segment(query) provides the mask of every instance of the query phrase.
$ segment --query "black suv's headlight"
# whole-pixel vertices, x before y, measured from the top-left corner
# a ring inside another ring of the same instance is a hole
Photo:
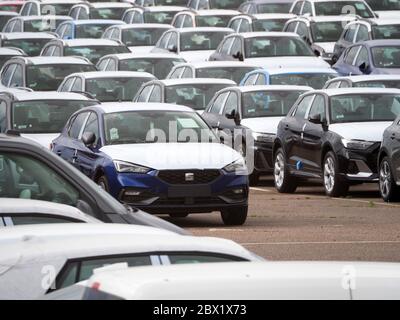
[[[352,140],[342,139],[342,144],[343,144],[345,148],[349,149],[358,150],[365,150],[372,146],[372,145],[376,143],[372,141],[356,140]]]

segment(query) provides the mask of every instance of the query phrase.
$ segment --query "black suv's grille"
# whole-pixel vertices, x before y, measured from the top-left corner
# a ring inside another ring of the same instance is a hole
[[[170,184],[204,184],[212,182],[220,176],[220,170],[163,170],[158,173],[158,177],[162,180]]]

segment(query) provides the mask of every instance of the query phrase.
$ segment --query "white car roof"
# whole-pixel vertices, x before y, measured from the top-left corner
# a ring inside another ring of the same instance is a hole
[[[314,22],[332,22],[339,21],[343,22],[356,20],[358,19],[354,16],[344,15],[330,15],[328,16],[308,16],[310,17],[304,16],[300,16],[299,19],[306,20]]]
[[[84,4],[94,8],[131,8],[133,7],[132,4],[123,2],[91,2],[85,3],[86,2],[80,4]]]
[[[338,77],[334,79],[337,80],[342,80],[346,79],[350,80],[355,83],[359,82],[370,81],[389,80],[399,80],[400,82],[400,75],[390,75],[388,74],[384,75],[380,75],[376,74],[378,75],[366,75],[354,76]]]
[[[11,32],[7,33],[1,33],[0,36],[5,39],[11,40],[18,39],[59,39],[55,35],[50,33],[44,32]]]
[[[237,84],[233,81],[228,79],[218,78],[178,78],[180,79],[175,79],[155,80],[155,81],[163,83],[166,86],[184,85],[187,84],[191,85],[192,84],[218,84],[235,85]]]
[[[330,89],[316,90],[315,93],[320,92],[327,94],[329,96],[345,95],[350,94],[396,94],[400,95],[400,89],[382,88],[373,88],[367,87],[369,88],[348,88]]]
[[[35,2],[45,4],[53,4],[51,3],[57,4],[61,4],[65,3],[66,4],[72,4],[72,3],[76,4],[84,2],[81,0],[38,0],[40,1],[34,0],[29,0],[29,2]]]
[[[145,10],[143,11],[154,12],[165,12],[172,11],[176,12],[185,10],[189,9],[187,7],[179,6],[149,6],[147,7],[142,7],[141,9]]]
[[[34,57],[18,57],[18,59],[24,59],[27,63],[35,65],[39,65],[58,64],[79,64],[92,65],[89,61],[82,57],[77,57],[65,56],[61,57],[57,56],[38,56]]]
[[[105,113],[115,113],[127,111],[147,111],[151,110],[158,111],[168,111],[189,112],[191,113],[196,112],[191,108],[175,104],[161,103],[150,103],[128,102],[106,102],[95,106],[96,108],[100,109]]]
[[[235,10],[221,9],[212,9],[208,10],[198,10],[193,12],[197,15],[203,16],[226,15],[237,15],[241,14],[240,11]]]
[[[45,91],[32,91],[16,90],[12,92],[15,99],[19,101],[43,100],[92,100],[82,94],[71,92],[67,92]],[[0,95],[2,91],[0,88]]]
[[[330,68],[302,68],[298,67],[300,68],[287,68],[265,69],[260,69],[266,71],[271,75],[278,74],[292,74],[290,73],[297,74],[318,73],[326,73],[333,74],[337,75],[338,74],[334,69]]]
[[[46,20],[73,20],[72,17],[68,16],[56,15],[46,15]],[[11,19],[10,21],[13,19],[17,18],[22,20],[25,21],[42,20],[44,19],[43,16],[18,16],[16,17]]]
[[[93,71],[89,72],[84,72],[71,74],[66,77],[70,78],[68,77],[80,76],[86,79],[108,78],[120,78],[122,77],[127,78],[148,77],[154,79],[155,79],[155,76],[147,72],[131,71]]]
[[[33,213],[46,214],[54,216],[67,217],[77,219],[81,221],[93,223],[102,223],[101,221],[94,218],[84,213],[78,209],[74,207],[62,204],[36,200],[18,199],[2,198],[1,203],[0,210],[0,214],[20,214]]]
[[[252,86],[238,86],[234,88],[238,89],[240,92],[244,93],[258,91],[306,91],[310,91],[315,90],[311,87],[307,86],[286,85],[254,85]]]
[[[372,24],[379,25],[396,25],[400,24],[400,20],[399,20],[392,18],[378,19],[380,18],[372,18],[367,20],[372,22]],[[363,21],[362,19],[361,21]]]
[[[92,38],[88,39],[84,39],[78,38],[80,39],[75,39],[63,40],[59,39],[58,41],[63,42],[65,46],[73,47],[84,46],[122,46],[124,45],[114,40],[105,39],[99,38],[94,39]]]
[[[144,24],[142,23],[139,23],[135,24],[125,24],[117,25],[116,27],[123,30],[128,29],[144,29],[142,28],[151,29],[151,28],[158,29],[170,29],[174,28],[170,25],[166,24],[148,23]]]
[[[123,53],[119,54],[114,54],[102,57],[104,58],[110,56],[116,57],[119,60],[133,59],[144,58],[152,58],[173,59],[184,59],[180,56],[176,54],[172,53]]]
[[[0,56],[4,55],[21,56],[23,55],[23,51],[21,49],[15,48],[0,47]]]
[[[109,271],[98,272],[91,277],[87,284],[89,288],[95,283],[99,290],[125,299],[142,300],[227,300],[310,299],[350,299],[350,288],[343,287],[344,271],[349,270],[354,270],[354,280],[357,285],[353,292],[354,298],[400,299],[400,265],[396,263],[340,262],[229,262],[203,264],[175,265],[149,268],[141,267]]]
[[[261,31],[263,32],[248,32],[238,34],[245,38],[265,37],[299,37],[299,35],[295,33],[289,32],[267,32]]]
[[[126,24],[125,22],[120,20],[106,19],[84,19],[80,20],[72,20],[73,24],[78,25],[83,25],[100,24],[115,24],[122,25]]]
[[[233,32],[233,29],[224,27],[192,27],[190,28],[185,28],[175,29],[179,33],[183,33],[202,32]]]
[[[260,20],[269,19],[291,19],[297,17],[295,14],[286,13],[288,14],[280,13],[259,13],[261,14],[256,14],[250,15],[250,16]]]
[[[198,61],[200,62],[187,63],[183,63],[176,66],[180,66],[185,65],[190,66],[196,68],[194,69],[201,68],[224,67],[238,67],[236,68],[245,67],[253,67],[259,69],[260,69],[260,67],[256,65],[247,62],[233,61]]]

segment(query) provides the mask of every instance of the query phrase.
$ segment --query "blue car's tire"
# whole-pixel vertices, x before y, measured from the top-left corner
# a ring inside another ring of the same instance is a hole
[[[109,192],[109,186],[107,178],[104,176],[102,176],[97,180],[97,184],[104,190],[108,192]]]

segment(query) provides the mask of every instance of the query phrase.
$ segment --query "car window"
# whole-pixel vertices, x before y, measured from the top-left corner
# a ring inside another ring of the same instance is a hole
[[[194,255],[178,254],[174,255],[170,254],[168,256],[171,264],[180,264],[201,263],[206,263],[225,262],[236,261],[241,260],[241,259],[226,257],[217,256],[213,255]]]
[[[158,48],[162,48],[166,49],[167,48],[167,44],[169,39],[171,35],[171,33],[169,32],[167,33],[165,33],[160,39],[157,45]]]
[[[137,99],[137,102],[147,102],[147,100],[151,91],[153,87],[153,85],[147,85],[149,86],[145,86],[141,91]]]
[[[233,55],[238,53],[238,52],[242,53],[243,52],[241,44],[241,39],[239,37],[235,37],[233,43],[229,52],[230,55]]]
[[[178,47],[178,37],[177,33],[173,32],[171,32],[171,35],[167,45],[167,49],[168,48],[175,46],[177,49]]]
[[[298,118],[299,119],[304,119],[307,112],[309,108],[314,96],[313,95],[309,95],[305,97],[304,97],[300,103],[298,105],[294,113],[294,117]]]
[[[181,78],[181,74],[184,69],[184,67],[181,67],[174,69],[174,71],[172,72],[171,73],[168,77],[170,79],[176,79]]]
[[[230,93],[227,100],[226,100],[224,112],[224,115],[231,114],[233,110],[239,111],[238,110],[238,103],[239,103],[238,99],[238,95],[234,92],[230,92]]]
[[[258,77],[255,83],[255,85],[263,85],[267,84],[265,82],[265,78],[263,74],[258,74]]]
[[[116,71],[117,69],[117,64],[115,60],[113,59],[109,59],[108,65],[107,66],[105,70],[108,71]]]
[[[191,68],[190,67],[186,67],[181,77],[184,78],[193,78],[193,73]]]
[[[83,6],[82,8],[81,6],[81,10],[79,10],[78,17],[79,20],[85,19],[89,19],[89,15]]]
[[[91,113],[86,123],[85,128],[83,132],[84,133],[90,132],[94,133],[96,138],[94,144],[93,142],[93,146],[97,146],[97,145],[99,138],[100,135],[99,130],[98,118],[96,114],[97,113],[92,112]]]
[[[364,47],[362,47],[360,51],[356,60],[356,66],[360,66],[363,63],[367,63],[368,65],[369,57],[368,52],[366,48]]]
[[[347,52],[345,59],[344,58],[346,64],[352,65],[357,54],[360,48],[360,46],[353,46],[355,47],[351,47]]]
[[[344,36],[344,40],[349,41],[347,42],[353,43],[354,38],[356,33],[357,27],[357,26],[358,25],[354,24],[347,29]]]
[[[356,40],[356,42],[360,42],[369,40],[369,36],[367,27],[363,25],[360,25],[359,29],[357,33]]]
[[[185,15],[184,18],[183,22],[182,27],[185,28],[193,27],[193,20],[191,16],[187,15]]]
[[[223,92],[225,93],[220,94],[214,101],[210,109],[209,108],[209,112],[214,114],[218,114],[222,111],[221,110],[224,105],[225,100],[229,92]]]
[[[16,226],[19,225],[26,225],[41,224],[62,223],[72,223],[81,222],[76,220],[68,218],[57,217],[35,216],[30,215],[18,216],[12,216],[12,215],[8,217],[10,217],[12,221],[12,225]]]
[[[334,81],[330,83],[327,87],[328,89],[339,88],[341,81]]]
[[[297,24],[297,22],[292,22],[288,24],[285,31],[288,32],[295,32]]]
[[[258,73],[254,74],[253,74],[248,77],[247,78],[244,82],[244,85],[254,85],[255,82],[258,76]]]
[[[251,32],[251,26],[250,22],[246,19],[242,19],[242,21],[239,28],[238,32],[242,33],[245,32]]]
[[[299,22],[297,29],[297,34],[301,37],[306,40],[309,40],[309,31],[306,24],[302,22]]]
[[[100,71],[104,71],[108,63],[109,60],[110,62],[110,59],[103,59],[99,61],[97,65],[98,70]]]
[[[228,55],[230,47],[231,47],[231,45],[234,40],[234,38],[232,37],[227,39],[223,42],[223,43],[220,50],[218,51],[222,54]]]
[[[7,124],[7,105],[5,101],[4,100],[0,100],[0,132],[5,132]]]
[[[324,97],[321,95],[316,95],[310,110],[309,117],[312,117],[316,115],[320,115],[321,116],[321,120],[324,121],[326,120],[325,101]]]
[[[350,86],[350,84],[346,81],[342,81],[339,87],[340,88],[349,88]]]
[[[74,80],[74,77],[70,77],[72,78],[69,78],[63,82],[59,88],[58,92],[59,91],[65,92],[70,91],[70,88]]]
[[[293,8],[292,13],[299,15],[301,14],[302,4],[303,6],[303,1],[298,1]]]
[[[240,26],[240,21],[244,19],[233,19],[229,25],[228,27],[232,29],[236,32],[238,32],[239,24]]]
[[[148,102],[162,102],[161,99],[161,87],[158,85],[154,85],[154,87],[148,100]]]
[[[22,21],[18,19],[15,22],[15,23],[12,29],[13,32],[20,32],[24,31],[22,29]]]
[[[4,70],[1,76],[1,81],[3,85],[8,87],[11,77],[15,69],[16,65],[17,64],[9,64]]]
[[[178,15],[174,21],[172,25],[176,28],[181,28],[181,26],[183,19],[185,15]]]
[[[75,81],[72,87],[71,86],[71,91],[82,91],[82,79],[80,77],[77,77],[76,76]]]
[[[24,86],[23,80],[23,76],[22,65],[17,64],[13,75],[10,83],[10,87],[20,87]]]
[[[75,117],[70,126],[68,133],[69,136],[74,139],[78,139],[80,135],[81,130],[86,119],[88,115],[88,112],[83,112],[81,113],[80,113]]]
[[[75,206],[78,204],[79,196],[79,191],[63,178],[55,171],[42,162],[30,156],[17,153],[11,153],[0,151],[0,197],[31,199],[60,203]]]
[[[20,12],[20,15],[23,16],[27,16],[29,13],[30,8],[32,4],[33,3],[28,3],[24,4]]]

